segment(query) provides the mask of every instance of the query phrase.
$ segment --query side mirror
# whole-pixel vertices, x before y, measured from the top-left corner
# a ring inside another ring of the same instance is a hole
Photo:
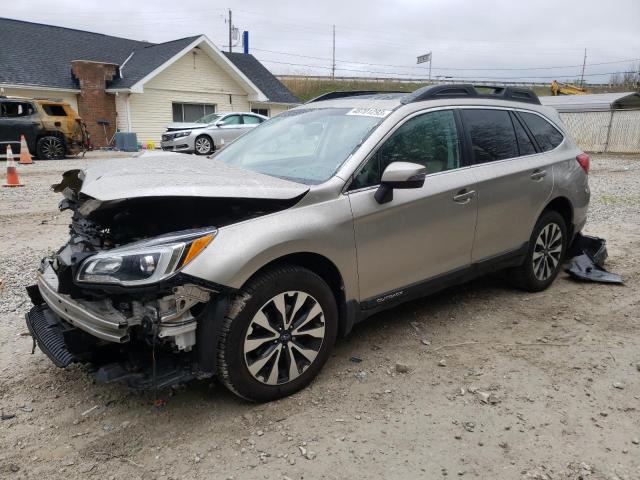
[[[214,124],[217,127],[221,127],[225,125],[224,121],[219,121]]]
[[[407,162],[393,162],[387,166],[382,175],[380,186],[374,196],[375,200],[381,204],[389,202],[393,199],[393,189],[402,189],[421,188],[424,184],[426,173],[426,169],[423,165]]]

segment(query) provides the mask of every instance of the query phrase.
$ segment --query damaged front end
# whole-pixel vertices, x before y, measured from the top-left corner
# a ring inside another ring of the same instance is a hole
[[[97,367],[96,378],[102,381],[126,380],[133,389],[159,388],[196,378],[210,377],[215,370],[218,327],[224,311],[230,289],[206,280],[183,274],[182,269],[196,258],[215,238],[220,227],[289,207],[291,200],[272,199],[267,201],[243,198],[179,197],[138,197],[101,201],[83,193],[84,172],[76,170],[65,173],[62,182],[52,188],[64,196],[59,209],[73,211],[69,241],[53,255],[43,259],[37,273],[37,283],[27,288],[34,307],[25,316],[35,344],[60,368],[75,362],[90,363]]]

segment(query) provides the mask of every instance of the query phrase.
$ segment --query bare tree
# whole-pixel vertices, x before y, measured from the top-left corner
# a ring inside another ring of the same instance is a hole
[[[630,89],[634,89],[636,90],[640,89],[640,62],[630,65],[625,71],[621,72],[617,72],[611,75],[609,82],[612,85],[619,86]]]

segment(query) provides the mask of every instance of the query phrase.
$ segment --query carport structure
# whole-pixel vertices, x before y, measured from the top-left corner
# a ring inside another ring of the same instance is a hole
[[[541,103],[556,109],[579,147],[586,151],[593,152],[640,153],[640,93],[636,92],[540,97]]]

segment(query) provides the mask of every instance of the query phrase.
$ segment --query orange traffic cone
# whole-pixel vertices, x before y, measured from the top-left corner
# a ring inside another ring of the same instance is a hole
[[[26,164],[33,164],[33,160],[28,148],[26,140],[24,135],[20,135],[20,153],[19,164],[25,165]]]
[[[6,151],[7,172],[7,176],[6,183],[2,186],[7,187],[20,187],[25,185],[20,183],[18,175],[16,169],[16,165],[13,158],[13,154],[10,145],[8,145]]]

